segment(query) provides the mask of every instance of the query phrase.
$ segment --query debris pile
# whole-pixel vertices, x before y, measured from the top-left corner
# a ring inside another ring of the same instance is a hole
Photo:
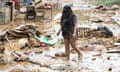
[[[41,33],[37,30],[36,31],[36,27],[34,25],[28,24],[29,25],[25,24],[27,25],[22,25],[18,27],[17,28],[12,30],[8,30],[0,34],[0,41],[2,41],[6,40],[6,36],[9,40],[13,39],[22,38],[26,38],[32,36],[37,36]]]

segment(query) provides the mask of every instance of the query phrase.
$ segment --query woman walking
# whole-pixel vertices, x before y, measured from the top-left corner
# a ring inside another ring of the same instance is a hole
[[[61,27],[58,33],[56,34],[59,35],[59,34],[62,30],[62,35],[64,39],[65,47],[65,55],[69,61],[70,57],[70,44],[72,48],[78,53],[78,57],[81,59],[82,54],[81,54],[80,50],[76,48],[75,41],[76,43],[76,36],[77,26],[76,22],[77,24],[77,19],[76,15],[74,15],[72,10],[70,6],[66,5],[67,6],[64,6],[62,14],[61,21],[60,23]]]

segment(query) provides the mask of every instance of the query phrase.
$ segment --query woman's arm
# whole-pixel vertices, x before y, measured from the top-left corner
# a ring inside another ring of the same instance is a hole
[[[77,28],[77,24],[75,24],[74,28],[73,37],[77,36],[76,35]]]
[[[77,19],[75,15],[73,22],[74,20],[74,27],[73,36],[75,37],[76,36],[77,26]]]
[[[60,29],[62,28],[60,28],[57,33],[58,36],[62,30]]]

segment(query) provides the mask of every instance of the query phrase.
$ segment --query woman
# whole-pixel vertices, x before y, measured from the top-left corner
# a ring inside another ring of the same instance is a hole
[[[75,51],[76,49],[77,54],[78,52],[78,57],[81,58],[81,54],[82,55],[80,51],[80,50],[75,47],[76,37],[77,23],[76,25],[77,18],[76,20],[76,15],[74,15],[70,6],[66,5],[67,6],[64,6],[63,10],[60,24],[61,26],[61,28],[57,34],[58,36],[59,34],[62,30],[62,35],[64,39],[65,47],[65,56],[67,56],[68,61],[70,58],[69,59],[70,55],[70,44],[71,46]]]

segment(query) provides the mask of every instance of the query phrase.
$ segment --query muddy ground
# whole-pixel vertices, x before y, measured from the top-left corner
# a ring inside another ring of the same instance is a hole
[[[5,43],[7,44],[6,48],[8,48],[8,52],[6,52],[5,59],[4,59],[6,62],[2,64],[0,64],[0,72],[120,72],[120,68],[119,70],[120,64],[120,50],[119,45],[114,45],[114,44],[116,41],[116,37],[114,36],[107,38],[109,37],[105,37],[102,35],[99,36],[100,33],[96,34],[92,34],[94,35],[92,37],[86,36],[84,35],[86,34],[85,31],[82,31],[83,33],[82,37],[78,37],[77,40],[76,46],[82,51],[82,60],[79,61],[77,58],[77,53],[71,50],[71,58],[69,61],[65,59],[67,58],[65,57],[59,57],[54,55],[57,53],[64,53],[64,44],[58,43],[54,44],[56,45],[46,47],[30,48],[26,48],[21,50],[18,45],[20,44],[16,42],[20,41],[18,40],[14,40],[10,41],[10,43],[11,47],[10,47],[8,42]],[[76,10],[73,12],[77,15],[78,19],[78,23],[81,27],[81,25],[94,26],[99,26],[104,25],[112,29],[116,30],[120,28],[118,23],[117,23],[113,20],[111,20],[111,17],[114,16],[114,12],[119,12],[119,8],[118,10],[108,10],[104,11],[100,9],[95,10],[93,9],[79,9],[81,10]],[[55,35],[56,31],[53,31],[57,29],[52,29],[53,27],[57,25],[57,26],[60,25],[56,23],[56,21],[45,19],[47,18],[51,16],[46,15],[44,20],[37,21],[35,22],[22,19],[21,17],[15,20],[15,21],[8,24],[1,24],[0,27],[1,32],[6,30],[13,29],[22,24],[28,24],[34,23],[37,27],[38,25],[38,30],[42,33],[41,36],[48,35]],[[27,51],[31,50],[34,51],[29,53],[31,54],[26,56],[29,57],[29,60],[26,60],[18,62],[13,60],[15,58],[11,56],[11,52],[14,51],[14,50],[20,54]],[[62,11],[57,11],[55,10],[54,9],[52,18],[53,17],[58,13]]]

